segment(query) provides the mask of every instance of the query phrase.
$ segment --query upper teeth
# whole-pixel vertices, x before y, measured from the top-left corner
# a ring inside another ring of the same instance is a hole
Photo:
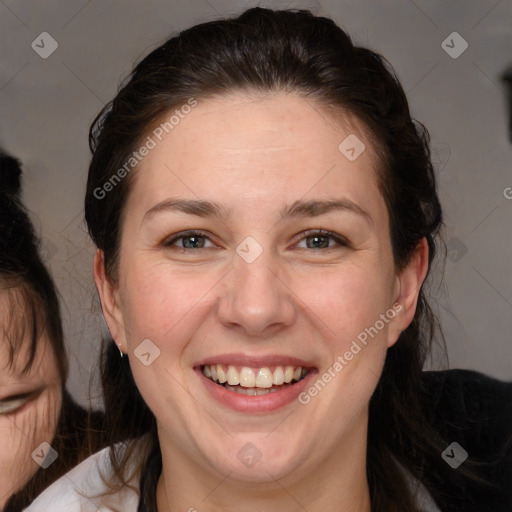
[[[291,382],[293,380],[299,380],[308,372],[301,367],[288,366],[284,367],[280,366],[276,366],[273,371],[268,367],[257,368],[243,367],[238,368],[232,365],[226,366],[219,364],[213,365],[203,365],[203,374],[215,382],[223,383],[227,383],[232,386],[237,385],[244,387],[271,388],[274,385],[280,385]]]

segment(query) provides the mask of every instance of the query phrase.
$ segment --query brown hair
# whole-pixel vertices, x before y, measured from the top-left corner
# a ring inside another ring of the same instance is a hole
[[[39,254],[39,243],[28,215],[19,198],[21,186],[21,170],[19,162],[11,156],[0,153],[0,280],[2,291],[6,293],[9,305],[10,318],[0,327],[9,345],[10,364],[14,365],[24,340],[29,340],[28,355],[23,370],[28,371],[33,364],[40,336],[46,331],[53,351],[56,356],[59,376],[63,383],[67,380],[68,366],[64,343],[59,302],[53,281]]]
[[[368,49],[354,45],[348,35],[329,18],[313,16],[309,11],[276,11],[254,7],[236,18],[209,22],[191,28],[170,39],[146,56],[136,67],[113,101],[106,105],[90,128],[90,144],[93,155],[89,170],[85,203],[85,216],[92,239],[104,252],[107,274],[115,283],[123,213],[135,175],[129,173],[104,195],[97,192],[128,161],[133,152],[164,114],[187,103],[192,98],[199,100],[236,91],[263,93],[283,91],[298,94],[327,108],[339,109],[358,118],[370,132],[380,158],[379,185],[389,213],[392,248],[397,271],[405,266],[420,241],[425,237],[429,250],[429,268],[436,253],[436,238],[442,223],[442,213],[436,190],[436,180],[430,157],[428,133],[421,124],[412,119],[405,94],[392,68],[382,56]],[[422,287],[413,321],[388,352],[383,372],[370,404],[367,470],[373,511],[418,511],[417,505],[397,461],[429,486],[429,477],[424,474],[423,453],[430,451],[441,452],[446,445],[429,426],[421,406],[422,370],[434,339],[437,324]],[[129,439],[150,432],[150,451],[159,452],[154,418],[137,391],[126,359],[112,361],[116,348],[109,342],[102,368],[106,408],[113,439]],[[154,483],[143,482],[142,497],[150,510],[154,510],[153,492],[159,475],[152,472],[149,477]],[[124,458],[111,457],[116,474],[123,483],[129,450]]]
[[[23,372],[28,372],[33,366],[42,335],[47,335],[52,353],[56,360],[63,398],[55,435],[51,443],[58,454],[58,459],[46,469],[39,468],[26,484],[11,497],[4,507],[3,512],[19,512],[28,506],[34,498],[53,482],[89,455],[104,445],[101,435],[102,413],[90,413],[76,404],[65,388],[68,371],[68,361],[65,349],[58,295],[52,278],[39,253],[40,243],[27,212],[20,199],[21,183],[21,167],[18,160],[0,151],[0,284],[2,293],[7,294],[8,316],[0,326],[1,337],[8,345],[10,367],[21,364]],[[20,353],[28,356],[20,362]]]

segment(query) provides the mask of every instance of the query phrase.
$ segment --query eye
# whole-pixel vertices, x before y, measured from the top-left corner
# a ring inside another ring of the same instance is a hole
[[[25,395],[21,395],[17,397],[10,398],[0,401],[0,415],[4,415],[9,414],[15,412],[28,402],[32,398],[32,393]]]
[[[162,242],[162,246],[167,247],[174,247],[179,250],[184,251],[188,249],[194,250],[211,248],[216,246],[211,242],[210,238],[200,231],[187,231],[178,234]],[[329,231],[321,230],[309,230],[301,239],[299,243],[306,240],[306,249],[331,249],[337,247],[351,247],[350,243],[345,237]],[[205,244],[208,242],[211,244],[209,247]],[[307,242],[311,239],[311,243]],[[335,242],[333,245],[331,241]]]
[[[44,391],[45,387],[41,385],[41,387],[29,392],[12,395],[0,400],[0,416],[14,413],[23,408],[24,405],[33,400],[34,400]]]
[[[209,248],[205,246],[205,241],[211,241],[207,236],[200,232],[196,231],[188,231],[186,232],[182,232],[170,239],[165,240],[162,244],[165,247],[169,247],[176,246],[177,249],[198,249]],[[176,243],[181,239],[181,245]]]
[[[304,241],[306,242],[306,249],[331,249],[336,247],[336,245],[331,245],[329,241],[334,240],[337,246],[350,247],[350,242],[344,237],[335,233],[323,230],[313,230],[305,233],[305,236],[301,237],[300,244]],[[311,244],[307,242],[311,240]]]

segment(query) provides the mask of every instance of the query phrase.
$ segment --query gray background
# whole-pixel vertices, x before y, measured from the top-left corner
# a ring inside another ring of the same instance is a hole
[[[97,394],[95,387],[88,389],[97,359],[102,323],[92,279],[93,248],[84,228],[82,207],[89,156],[87,137],[89,125],[102,106],[115,95],[120,80],[130,72],[134,62],[177,30],[257,5],[284,8],[309,8],[315,13],[332,17],[359,43],[381,52],[393,65],[408,95],[413,116],[427,125],[432,137],[433,158],[439,173],[440,195],[445,214],[448,252],[442,285],[437,273],[433,290],[447,341],[450,367],[475,369],[503,379],[512,379],[512,317],[511,234],[512,200],[505,197],[504,190],[512,186],[511,166],[512,146],[508,139],[506,89],[499,76],[512,64],[511,38],[512,10],[511,0],[422,1],[418,0],[289,2],[199,1],[135,1],[3,0],[0,4],[1,67],[0,72],[0,145],[23,161],[25,172],[24,198],[43,240],[44,255],[60,290],[71,363],[69,389],[82,402]],[[44,60],[30,44],[46,31],[59,43],[56,51]],[[446,39],[457,31],[468,44],[467,50],[455,59],[442,48],[443,40],[458,52],[461,41]],[[441,368],[441,358],[435,357],[430,367]]]

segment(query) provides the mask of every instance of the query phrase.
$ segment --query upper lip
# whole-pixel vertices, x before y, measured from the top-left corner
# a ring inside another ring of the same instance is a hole
[[[274,366],[300,366],[304,368],[314,368],[314,364],[310,361],[308,361],[295,357],[283,355],[268,355],[264,356],[250,355],[238,353],[232,353],[230,354],[222,354],[206,358],[196,363],[194,367],[199,366],[220,364],[227,365],[253,367],[258,368]]]

